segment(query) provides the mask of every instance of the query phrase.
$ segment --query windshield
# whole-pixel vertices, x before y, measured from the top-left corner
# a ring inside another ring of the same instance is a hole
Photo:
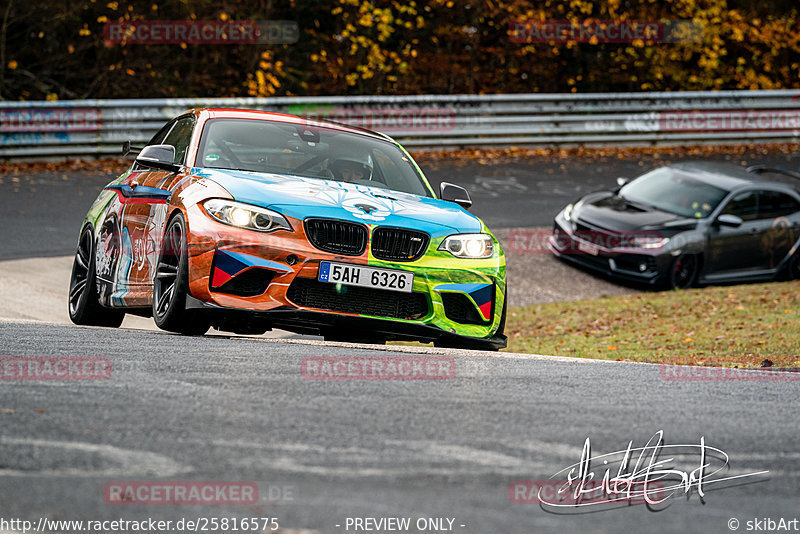
[[[211,119],[204,125],[196,166],[221,169],[232,169],[290,175],[339,181],[376,187],[423,196],[431,196],[428,188],[408,156],[392,143],[334,129],[255,119]]]
[[[685,173],[668,168],[660,168],[643,175],[625,186],[620,190],[619,195],[633,204],[639,204],[687,217],[702,218],[708,217],[726,195],[727,191],[705,183]]]

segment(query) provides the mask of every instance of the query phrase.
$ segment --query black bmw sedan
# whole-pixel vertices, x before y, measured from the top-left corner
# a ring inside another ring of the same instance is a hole
[[[659,167],[629,182],[618,178],[618,187],[613,190],[592,193],[567,206],[555,216],[553,233],[549,240],[549,248],[561,259],[608,275],[614,278],[671,288],[687,288],[695,284],[704,284],[772,280],[783,277],[800,279],[800,193],[794,184],[781,182],[777,172],[800,179],[797,173],[755,167],[748,169],[723,163],[693,162]]]

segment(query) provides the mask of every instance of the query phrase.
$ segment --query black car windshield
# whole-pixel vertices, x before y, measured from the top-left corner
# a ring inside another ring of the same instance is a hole
[[[669,168],[659,168],[643,175],[625,186],[620,190],[619,195],[629,202],[690,218],[703,218],[708,217],[726,195],[727,191],[711,185],[684,172]]]
[[[255,119],[211,119],[205,124],[195,166],[222,169],[232,169],[290,175],[346,182],[376,187],[423,196],[431,196],[429,189],[408,156],[394,144],[366,136],[329,128]]]

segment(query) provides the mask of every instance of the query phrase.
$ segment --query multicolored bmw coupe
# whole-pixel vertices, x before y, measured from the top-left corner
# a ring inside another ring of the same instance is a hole
[[[498,242],[479,219],[465,210],[472,204],[466,189],[442,182],[438,197],[410,155],[397,143],[385,135],[337,124],[268,112],[196,108],[168,122],[143,149],[125,147],[138,155],[130,169],[103,189],[83,221],[70,283],[69,313],[73,323],[119,327],[125,313],[153,316],[159,328],[187,335],[203,335],[210,327],[240,334],[257,334],[276,328],[338,340],[382,343],[388,340],[415,340],[449,346],[494,350],[505,347],[506,285],[504,255]]]

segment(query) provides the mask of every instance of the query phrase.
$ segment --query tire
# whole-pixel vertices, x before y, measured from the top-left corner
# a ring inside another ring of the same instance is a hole
[[[666,282],[668,289],[686,289],[691,288],[695,281],[698,273],[700,264],[698,255],[690,254],[681,254],[674,259],[667,274]]]
[[[208,319],[197,310],[186,310],[186,296],[188,292],[188,265],[186,223],[182,214],[178,214],[169,221],[165,232],[153,282],[153,297],[152,312],[156,325],[164,330],[185,335],[204,335],[210,327]]]
[[[791,257],[788,263],[787,270],[787,276],[789,280],[800,280],[800,250]]]
[[[87,225],[81,234],[74,260],[70,280],[68,299],[68,310],[71,321],[78,325],[111,327],[116,328],[120,326],[124,318],[125,313],[118,310],[103,307],[99,302],[97,292],[94,241],[94,235],[91,227]]]

